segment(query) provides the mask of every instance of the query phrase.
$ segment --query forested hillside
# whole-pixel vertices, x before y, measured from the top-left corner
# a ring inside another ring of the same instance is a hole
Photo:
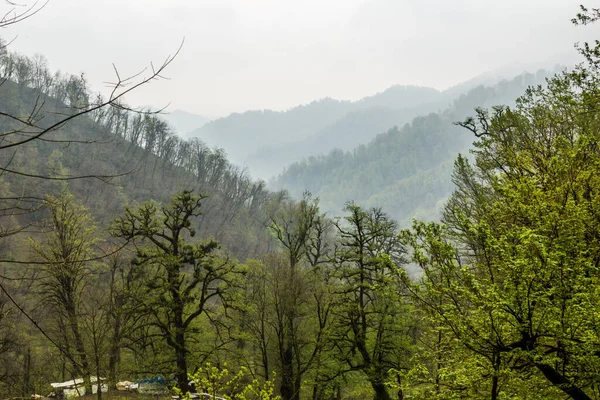
[[[534,74],[523,74],[509,81],[503,81],[492,87],[479,86],[456,98],[449,108],[439,113],[424,114],[401,127],[394,127],[378,135],[367,144],[348,151],[346,142],[326,155],[312,156],[290,166],[272,182],[272,188],[288,190],[297,199],[306,189],[320,198],[322,207],[333,215],[339,215],[347,201],[355,201],[364,207],[382,207],[404,226],[408,226],[413,217],[429,220],[439,218],[442,206],[454,188],[450,178],[453,162],[459,152],[468,153],[472,140],[470,132],[455,126],[455,122],[464,120],[476,107],[489,107],[502,104],[509,105],[530,86],[545,84],[545,79],[551,75],[549,71],[541,70]],[[384,118],[378,118],[379,123],[392,122]],[[398,112],[391,114],[397,116]]]
[[[2,291],[0,295],[2,345],[0,349],[0,393],[46,389],[49,382],[68,379],[74,374],[89,378],[92,354],[85,354],[92,345],[99,351],[98,343],[90,344],[84,331],[90,305],[99,302],[105,307],[114,307],[113,301],[121,301],[106,295],[116,288],[117,273],[121,273],[119,284],[136,285],[132,269],[123,266],[135,255],[134,246],[115,253],[124,246],[111,237],[111,225],[126,207],[135,207],[148,201],[168,204],[173,193],[184,191],[202,193],[202,208],[184,229],[200,232],[203,240],[218,239],[220,255],[243,260],[269,252],[275,243],[268,232],[269,214],[287,200],[285,193],[270,193],[263,182],[255,182],[242,169],[230,164],[222,150],[211,149],[198,139],[182,140],[158,113],[128,108],[121,100],[110,102],[91,93],[83,76],[52,73],[43,57],[30,58],[14,53],[4,53],[0,58],[0,76],[4,77],[0,92],[1,128],[4,133],[0,158],[1,165],[2,241],[0,248]],[[120,319],[109,322],[108,308],[104,308],[92,318],[101,318],[102,324],[123,323]],[[111,358],[110,365],[102,368],[113,380],[117,370],[116,359]],[[57,347],[51,349],[28,342],[30,334],[36,342],[45,338]],[[65,330],[63,316],[77,325]],[[25,373],[19,366],[25,356],[29,359]],[[110,349],[111,357],[117,357],[120,347]],[[107,345],[108,331],[103,331],[103,346]],[[90,284],[98,288],[93,293],[86,289]],[[40,330],[31,331],[28,321]],[[64,249],[55,254],[56,246]],[[96,261],[77,261],[83,258]]]
[[[26,57],[0,45],[0,399],[74,399],[155,400],[205,398],[215,400],[467,399],[600,400],[600,173],[600,41],[578,47],[584,63],[569,71],[521,75],[493,86],[478,86],[456,98],[447,109],[418,116],[402,126],[392,128],[350,151],[337,150],[291,165],[274,183],[292,190],[274,192],[229,161],[223,150],[212,148],[197,138],[183,141],[157,113],[128,106],[125,96],[162,78],[179,53],[128,79],[117,74],[107,98],[91,91],[84,75],[52,73],[44,56]],[[409,113],[434,104],[440,93],[426,88],[398,87],[355,104],[324,100],[283,113],[251,112],[215,121],[213,127],[270,126],[269,136],[293,117],[304,124],[296,134],[330,120],[341,131],[353,132],[343,118],[386,124],[386,107]],[[0,20],[0,28],[34,17],[42,10],[34,7]],[[582,8],[572,22],[585,26],[600,19],[600,10]],[[348,110],[360,103],[370,108]]]
[[[264,206],[271,196],[262,182],[254,182],[241,168],[231,165],[222,150],[213,150],[197,139],[187,141],[180,139],[158,114],[125,111],[117,106],[95,111],[75,120],[56,133],[52,140],[31,141],[10,152],[3,153],[2,164],[22,174],[3,175],[4,191],[16,195],[26,190],[33,197],[42,198],[46,195],[55,195],[66,188],[91,209],[100,224],[109,223],[124,206],[148,200],[167,201],[173,192],[184,189],[199,191],[210,196],[205,202],[206,211],[199,221],[205,234],[230,243],[230,250],[244,249],[238,255],[247,254],[253,245],[244,243],[257,234],[242,232],[264,218],[254,214]],[[88,89],[81,77],[54,75],[35,61],[19,55],[10,54],[3,58],[0,68],[5,76],[10,73],[9,68],[16,70],[16,81],[6,81],[0,94],[0,103],[9,115],[27,115],[32,109],[36,110],[41,126],[49,126],[66,113],[72,112],[70,104],[82,104],[100,99],[89,99]],[[23,129],[18,124],[4,116],[3,129],[7,131]],[[56,179],[38,181],[38,176],[49,176]],[[257,228],[261,233],[265,229],[264,223]],[[77,179],[88,175],[93,179]]]

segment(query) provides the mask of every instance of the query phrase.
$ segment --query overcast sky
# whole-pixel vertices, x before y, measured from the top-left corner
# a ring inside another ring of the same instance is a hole
[[[284,109],[320,98],[357,99],[381,91],[394,84],[415,84],[443,89],[488,71],[517,65],[521,68],[555,63],[575,55],[573,42],[598,38],[599,27],[577,28],[569,22],[578,10],[579,1],[565,0],[52,0],[37,16],[0,32],[7,39],[18,36],[10,48],[28,55],[44,53],[52,69],[75,73],[85,71],[91,84],[96,88],[113,78],[112,63],[117,65],[122,75],[136,72],[152,61],[156,64],[175,51],[185,36],[185,43],[181,53],[167,73],[171,80],[156,83],[128,97],[129,104],[161,106],[171,102],[170,110],[179,109],[210,116],[251,109]]]

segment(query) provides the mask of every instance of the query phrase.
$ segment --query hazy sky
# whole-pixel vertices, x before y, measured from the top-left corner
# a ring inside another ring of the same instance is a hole
[[[94,88],[113,79],[112,62],[117,65],[122,75],[134,73],[152,61],[156,64],[175,51],[185,36],[185,44],[181,53],[167,73],[171,80],[155,83],[127,98],[129,104],[161,106],[171,102],[171,107],[210,116],[261,108],[284,109],[327,96],[342,99],[356,99],[381,91],[394,84],[417,84],[443,89],[487,71],[510,66],[552,65],[566,56],[574,56],[573,42],[598,38],[598,27],[577,28],[569,20],[577,12],[579,1],[565,0],[52,0],[37,16],[0,32],[7,39],[18,36],[10,48],[28,55],[43,53],[52,68],[74,73],[85,71]]]

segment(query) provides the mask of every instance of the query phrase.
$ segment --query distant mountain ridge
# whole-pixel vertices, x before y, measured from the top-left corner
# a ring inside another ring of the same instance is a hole
[[[357,101],[343,101],[326,98],[284,111],[258,110],[232,114],[227,117],[212,121],[193,131],[191,135],[199,138],[211,146],[224,148],[232,161],[247,166],[251,174],[264,179],[274,175],[286,165],[309,154],[329,152],[333,147],[310,149],[310,143],[318,142],[321,135],[330,136],[328,143],[339,143],[341,139],[351,147],[358,145],[363,138],[360,133],[374,132],[369,124],[351,137],[340,138],[335,128],[337,124],[344,128],[343,118],[353,118],[368,110],[397,109],[415,109],[423,106],[427,110],[438,107],[441,93],[435,89],[416,86],[394,86],[384,91]],[[308,144],[300,144],[307,139]],[[384,129],[390,126],[385,122]],[[364,118],[370,118],[367,113]]]
[[[206,123],[210,121],[210,118],[178,109],[171,111],[167,111],[161,115],[161,118],[169,123],[176,131],[179,136],[183,138],[188,138],[190,132],[202,126]]]
[[[458,153],[468,154],[473,138],[470,132],[455,125],[455,121],[460,121],[473,113],[476,107],[490,107],[496,105],[511,105],[529,86],[542,84],[554,73],[542,70],[535,74],[522,74],[509,81],[505,80],[493,86],[478,86],[459,96],[443,111],[421,115],[402,126],[396,126],[376,136],[367,144],[362,144],[349,151],[334,149],[327,155],[314,155],[292,164],[280,175],[270,183],[271,188],[288,190],[294,197],[300,197],[306,189],[321,199],[321,207],[332,215],[340,215],[345,202],[352,201],[367,207],[381,207],[403,225],[407,226],[412,218],[437,219],[440,208],[453,189],[451,178],[453,163]]]
[[[188,136],[197,137],[212,147],[223,148],[232,162],[247,168],[252,176],[267,180],[275,176],[286,167],[307,157],[328,153],[335,148],[350,150],[362,144],[366,144],[378,134],[386,131],[394,126],[402,126],[418,116],[437,113],[449,108],[458,97],[477,87],[497,84],[509,71],[499,71],[495,73],[484,74],[442,91],[428,87],[395,85],[383,91],[356,101],[343,101],[325,98],[283,111],[255,110],[232,114],[209,122],[191,132]],[[513,100],[506,96],[507,101]],[[546,72],[540,72],[544,77]]]

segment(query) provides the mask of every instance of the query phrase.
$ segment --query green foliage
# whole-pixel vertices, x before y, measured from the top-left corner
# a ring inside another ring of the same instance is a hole
[[[257,379],[250,379],[248,368],[242,367],[232,378],[226,364],[221,369],[206,362],[206,365],[190,376],[193,381],[198,393],[206,393],[212,396],[213,399],[220,398],[227,400],[280,400],[279,396],[274,395],[274,386],[273,381],[266,381],[262,383]]]
[[[379,209],[364,210],[358,206],[351,203],[345,208],[349,215],[335,223],[339,237],[333,265],[335,275],[339,281],[339,286],[335,289],[337,306],[334,311],[336,329],[332,337],[338,352],[335,357],[345,361],[347,370],[362,372],[371,385],[377,399],[385,400],[391,398],[386,383],[392,369],[403,369],[407,367],[411,352],[410,333],[414,325],[411,316],[411,306],[406,302],[401,280],[405,249],[397,236],[397,224]]]
[[[199,140],[180,141],[165,122],[150,114],[125,112],[123,107],[97,110],[43,141],[33,141],[0,156],[2,164],[16,169],[0,177],[3,211],[1,254],[14,262],[1,270],[0,323],[0,380],[2,393],[28,395],[36,383],[62,379],[107,374],[112,383],[124,375],[177,374],[178,393],[189,397],[188,370],[198,390],[223,399],[277,399],[276,391],[286,400],[339,398],[412,399],[599,399],[600,339],[600,118],[600,44],[579,48],[590,65],[549,79],[545,87],[532,87],[510,107],[479,108],[457,128],[450,123],[472,109],[510,100],[528,84],[541,81],[545,74],[527,75],[491,88],[479,87],[458,98],[447,111],[415,118],[410,125],[394,128],[350,152],[339,150],[291,166],[278,180],[303,196],[297,203],[282,193],[271,193],[229,162],[223,150],[210,149]],[[216,134],[266,126],[266,136],[280,137],[283,130],[301,133],[334,122],[317,137],[348,132],[347,145],[359,140],[361,130],[411,115],[434,104],[440,93],[422,88],[398,88],[355,104],[325,100],[284,113],[252,112],[216,121],[205,128]],[[51,76],[43,61],[0,51],[0,72],[7,78],[0,95],[2,128],[9,132],[21,129],[24,122],[7,115],[20,115],[42,104],[43,126],[101,99],[89,94],[84,76]],[[20,241],[5,239],[22,228],[30,235],[31,269],[23,273]],[[121,252],[104,240],[102,229],[125,204],[131,204],[111,226],[111,233],[122,240]],[[477,137],[472,155],[455,159],[453,176],[449,165],[457,152],[468,148],[468,130]],[[397,232],[415,213],[427,220],[443,214],[443,224],[414,221],[411,229]],[[585,25],[598,19],[599,10],[583,8],[575,21]],[[339,212],[347,198],[344,217],[330,220],[320,212],[320,204]],[[413,92],[421,105],[408,111],[403,96]],[[219,242],[246,262],[242,265],[220,248]],[[408,262],[421,273],[416,281],[407,274]],[[384,204],[400,224],[375,206]],[[193,194],[198,186],[210,192],[210,197]],[[307,183],[323,200],[304,192]],[[89,151],[99,139],[106,147]],[[98,178],[97,182],[79,181],[85,176]],[[245,134],[242,146],[255,138]],[[166,193],[177,193],[164,205]]]
[[[462,125],[475,133],[479,139],[475,144],[474,164],[463,158],[457,159],[454,180],[458,188],[448,203],[444,218],[450,231],[432,224],[415,223],[412,233],[405,232],[405,237],[413,249],[413,261],[422,267],[424,274],[423,289],[413,292],[443,336],[453,335],[474,361],[479,359],[478,377],[489,377],[487,387],[471,379],[466,388],[486,387],[495,399],[507,395],[517,386],[546,398],[557,398],[559,390],[574,399],[594,398],[599,383],[594,372],[600,365],[597,355],[599,328],[596,310],[600,301],[598,275],[600,248],[596,239],[600,233],[599,213],[600,182],[598,178],[600,129],[594,112],[599,97],[597,72],[593,70],[577,70],[549,79],[547,88],[530,88],[514,108],[498,107],[490,111],[478,110],[476,117],[467,119]]]
[[[71,194],[65,192],[58,197],[47,197],[45,202],[50,214],[48,231],[36,241],[30,239],[31,248],[39,263],[36,282],[36,290],[44,301],[43,307],[54,319],[53,327],[55,331],[53,341],[69,364],[72,373],[83,377],[88,388],[91,371],[91,364],[83,335],[84,297],[85,288],[93,280],[90,265],[96,255],[95,246],[99,241],[96,235],[96,227],[86,208],[75,201]]]
[[[131,262],[144,268],[147,291],[145,296],[139,300],[149,315],[149,322],[168,346],[172,348],[176,362],[176,372],[181,390],[187,391],[188,349],[189,335],[194,329],[194,322],[204,314],[209,317],[217,312],[218,306],[215,302],[220,301],[227,305],[229,293],[238,285],[238,278],[243,272],[236,263],[217,253],[218,243],[213,240],[188,243],[196,233],[192,225],[192,218],[199,217],[203,196],[196,196],[187,190],[175,195],[169,205],[161,207],[151,201],[134,209],[126,209],[125,214],[117,219],[112,228],[113,235],[132,242],[136,247],[136,258]]]

